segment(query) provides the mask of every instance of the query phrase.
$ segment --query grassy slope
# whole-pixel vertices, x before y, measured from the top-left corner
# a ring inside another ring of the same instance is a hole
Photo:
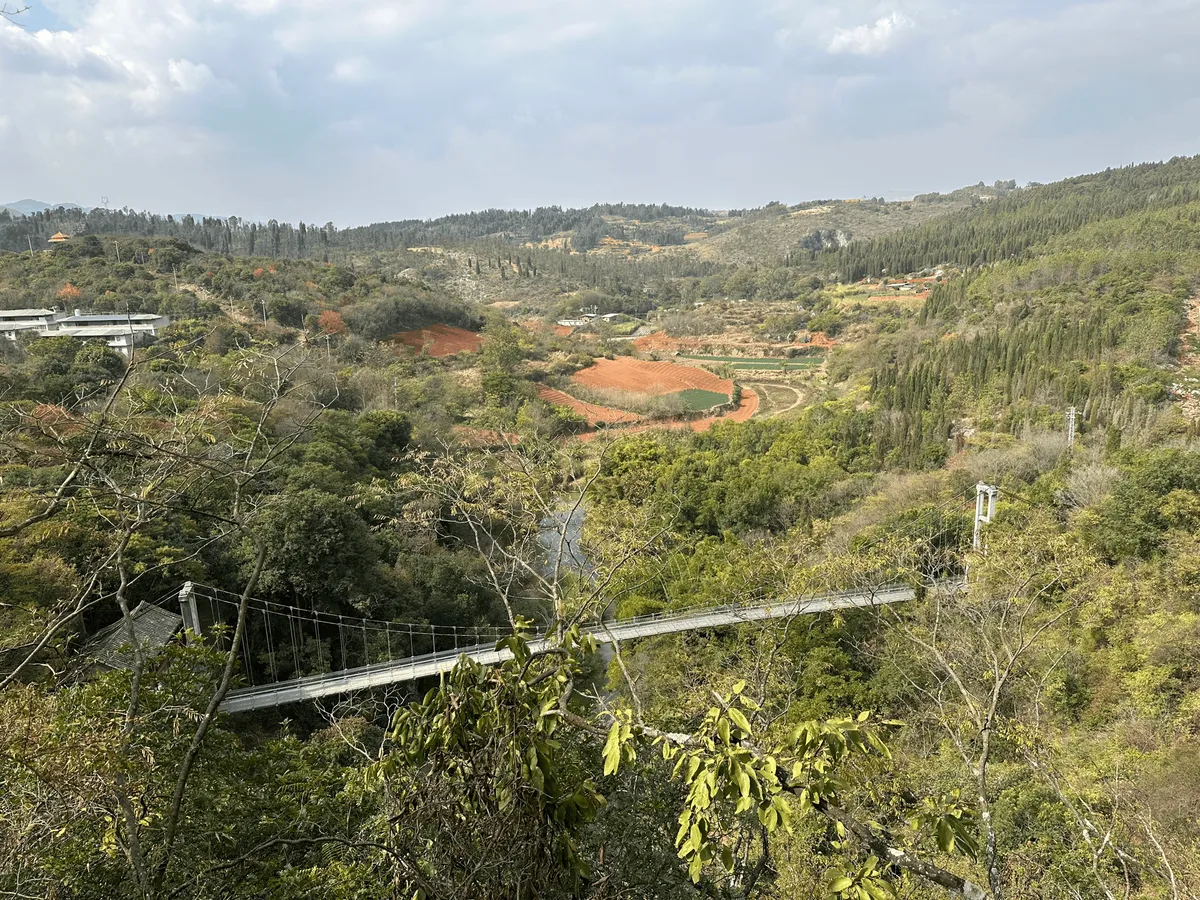
[[[945,215],[969,208],[969,199],[957,198],[938,202],[898,202],[881,205],[836,201],[825,211],[807,210],[785,211],[780,215],[765,215],[754,218],[725,232],[691,245],[691,249],[704,258],[739,264],[749,263],[770,264],[778,262],[789,250],[794,250],[802,239],[816,230],[837,230],[848,232],[853,240],[874,238]],[[679,252],[675,247],[670,252]]]

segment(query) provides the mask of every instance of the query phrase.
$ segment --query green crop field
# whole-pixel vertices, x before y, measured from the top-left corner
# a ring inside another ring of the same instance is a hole
[[[703,411],[728,402],[730,399],[729,395],[706,390],[692,388],[670,396],[680,397],[688,411]]]
[[[716,364],[728,363],[733,369],[756,370],[802,369],[813,368],[820,365],[824,362],[824,357],[768,358],[704,356],[695,355],[684,355],[683,358],[700,362]]]

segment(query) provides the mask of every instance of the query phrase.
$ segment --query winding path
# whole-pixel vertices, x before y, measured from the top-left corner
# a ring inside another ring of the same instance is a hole
[[[782,388],[792,391],[796,398],[792,404],[786,408],[771,411],[762,416],[765,420],[783,415],[797,408],[804,402],[805,394],[799,389],[789,385],[772,382],[743,382],[743,386],[755,390],[761,398],[770,396],[769,388]]]

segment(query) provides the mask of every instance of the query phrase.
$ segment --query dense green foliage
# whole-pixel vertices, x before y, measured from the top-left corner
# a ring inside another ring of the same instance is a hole
[[[1017,191],[964,212],[934,219],[923,225],[869,241],[851,244],[829,258],[845,279],[851,281],[883,271],[898,274],[943,264],[976,267],[1024,256],[1037,245],[1105,219],[1115,219],[1145,210],[1161,210],[1200,200],[1200,157],[1176,158],[1166,163],[1136,165]]]

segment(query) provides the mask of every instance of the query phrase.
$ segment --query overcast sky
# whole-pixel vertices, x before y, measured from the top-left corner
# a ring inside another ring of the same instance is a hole
[[[1063,4],[1057,0],[899,0],[893,3],[817,0],[387,0],[30,0],[19,26],[0,21],[0,203],[25,198],[156,210],[351,224],[500,206],[587,205],[599,201],[668,202],[717,208],[830,197],[897,196],[999,179],[1046,181],[1104,167],[1200,152],[1200,1],[1120,0]]]

